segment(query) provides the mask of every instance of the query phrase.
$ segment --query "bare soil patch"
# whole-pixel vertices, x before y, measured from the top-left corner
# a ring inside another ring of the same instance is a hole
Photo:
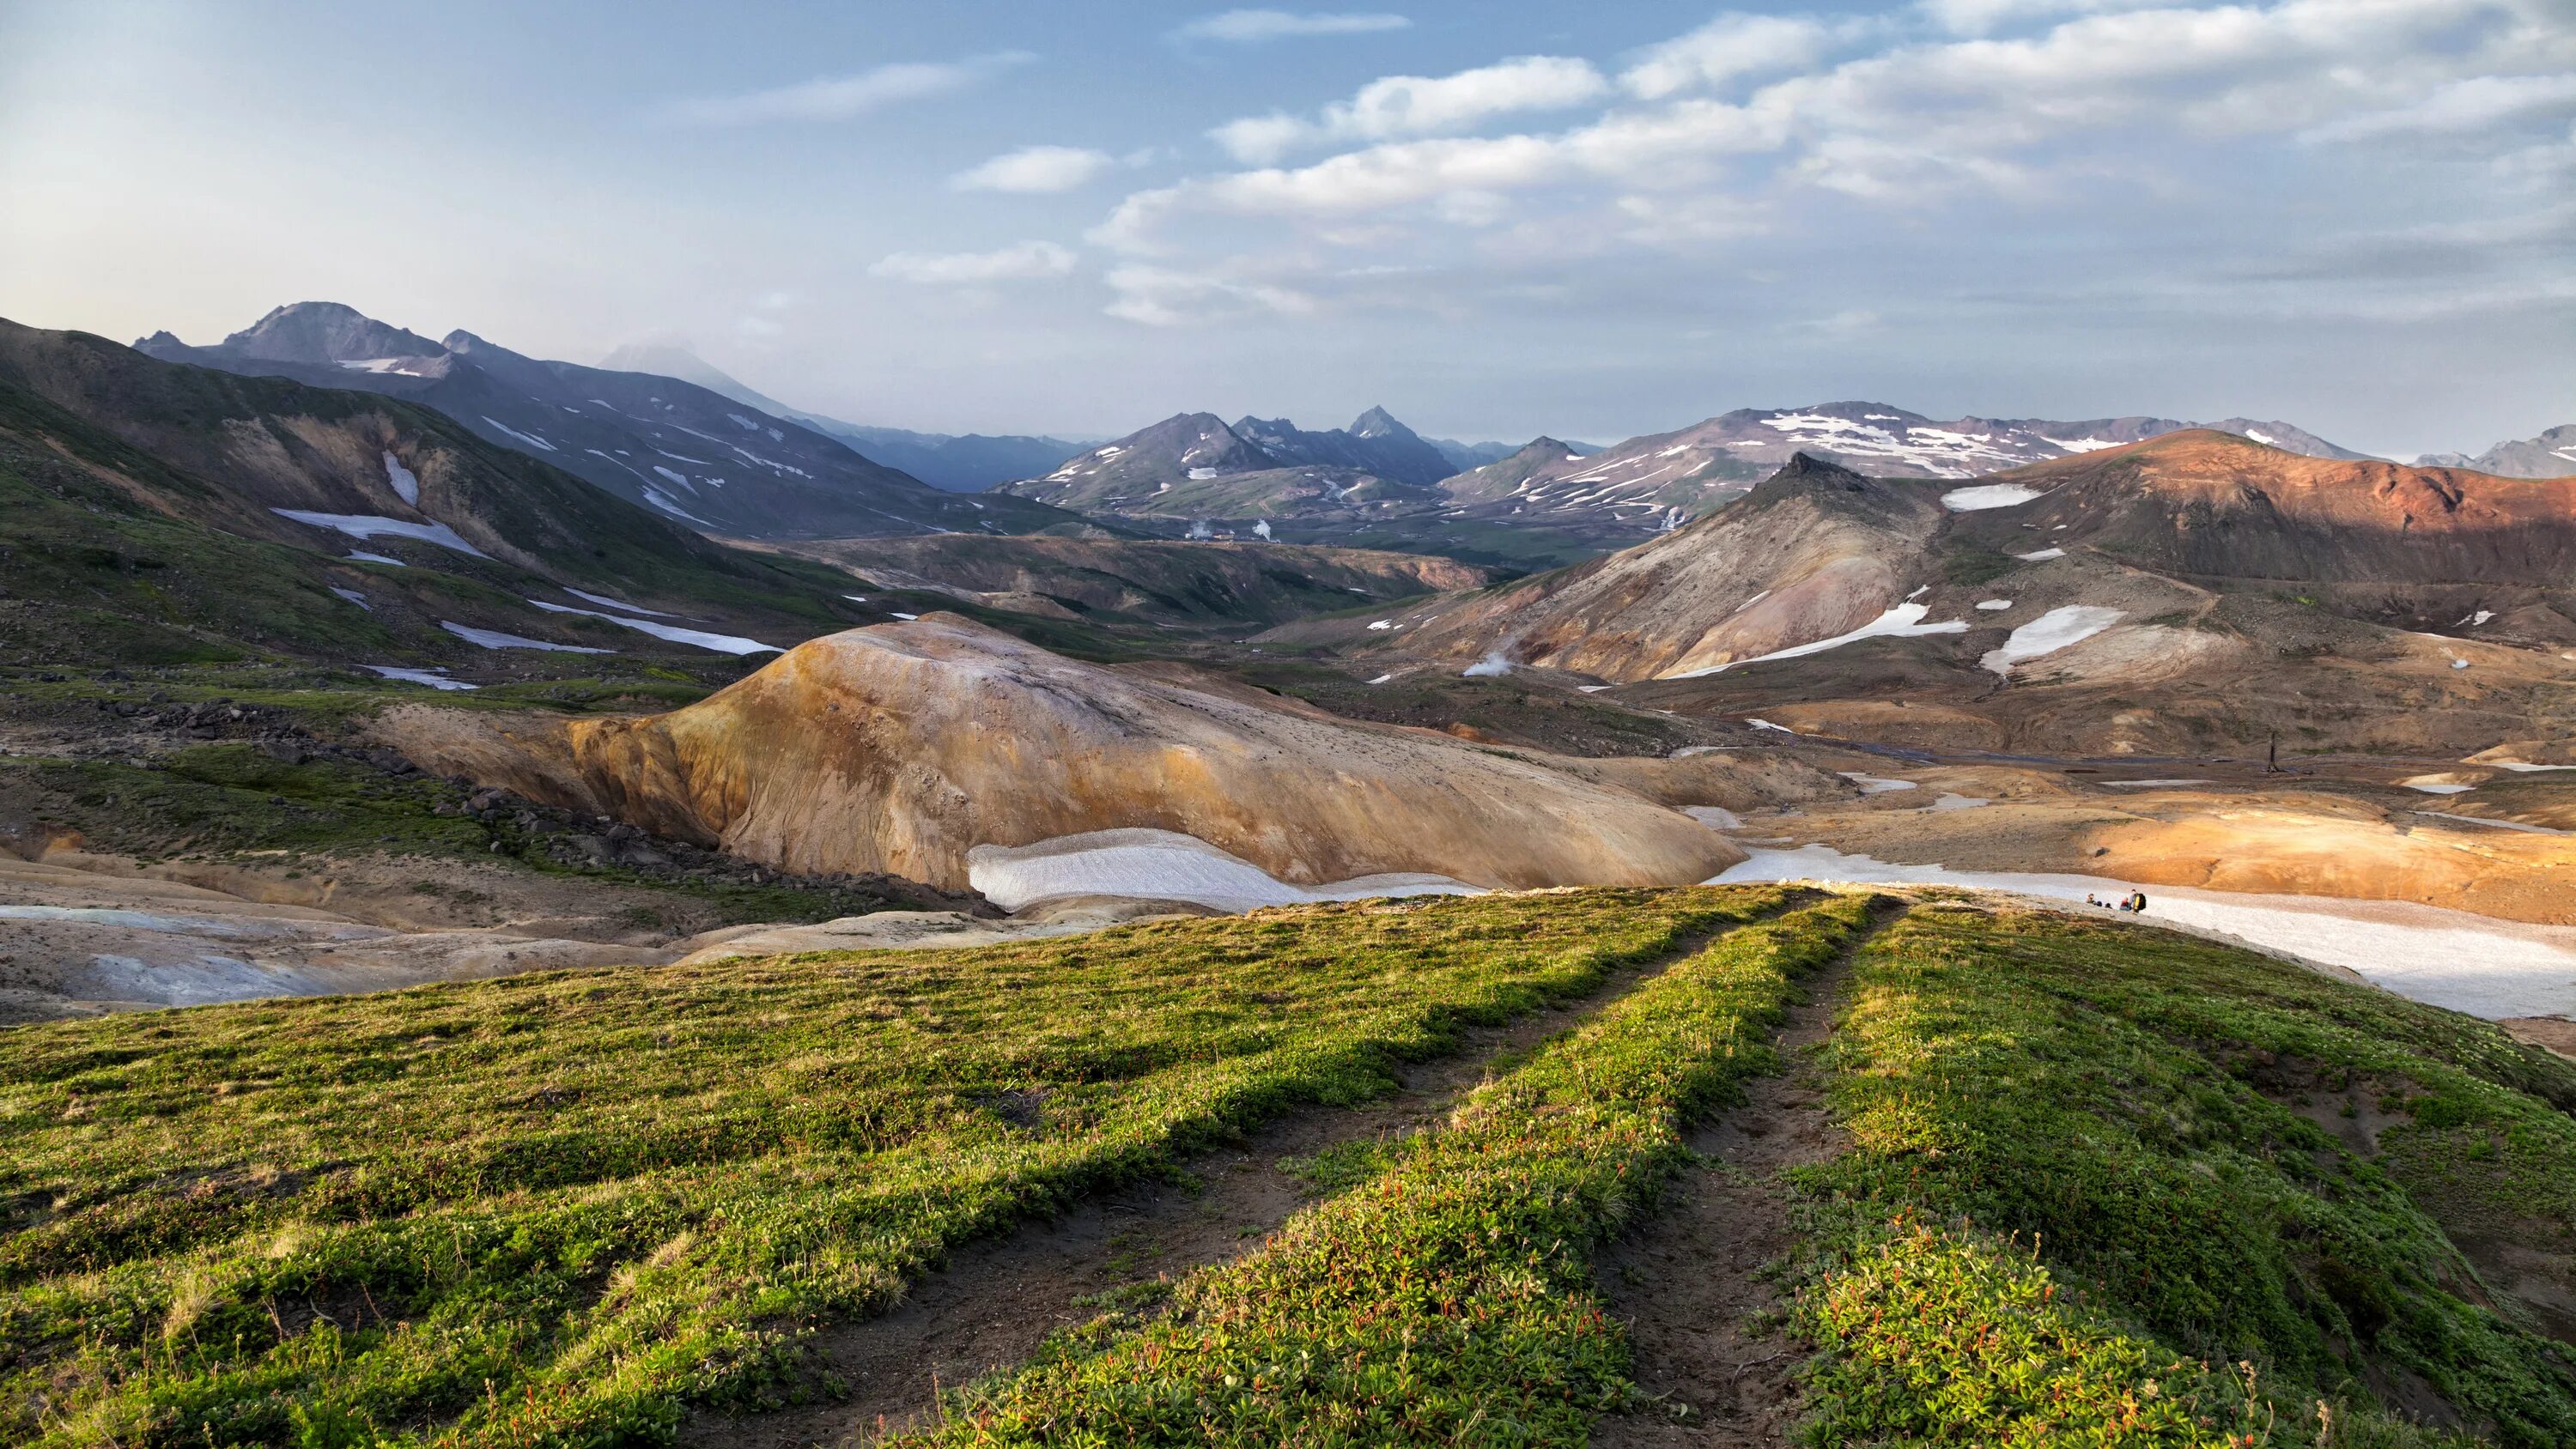
[[[1807,995],[1775,1038],[1785,1071],[1747,1084],[1749,1101],[1702,1124],[1690,1140],[1700,1159],[1667,1188],[1655,1213],[1603,1255],[1596,1270],[1611,1312],[1629,1327],[1638,1385],[1647,1399],[1628,1413],[1603,1418],[1590,1441],[1603,1449],[1787,1445],[1801,1405],[1793,1375],[1804,1354],[1768,1323],[1785,1304],[1766,1268],[1796,1246],[1784,1172],[1831,1159],[1848,1145],[1826,1110],[1824,1075],[1815,1054],[1832,1032],[1834,1008],[1850,972],[1849,951],[1807,983]]]

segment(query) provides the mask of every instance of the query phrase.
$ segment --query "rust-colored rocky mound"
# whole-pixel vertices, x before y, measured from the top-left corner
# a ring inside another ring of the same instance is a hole
[[[2422,468],[2375,460],[2346,461],[2304,457],[2222,433],[2193,430],[1993,475],[1992,482],[2019,484],[2043,496],[2019,506],[1961,516],[1955,532],[2013,547],[2036,532],[2059,547],[2093,546],[2135,565],[2187,575],[2389,585],[2463,583],[2557,588],[2576,570],[2576,478],[2503,478],[2455,468]]]
[[[1420,731],[1352,723],[1306,709],[1066,659],[954,615],[936,615],[814,639],[710,699],[662,716],[498,727],[466,715],[419,708],[387,722],[386,732],[418,762],[800,872],[885,872],[955,888],[967,885],[966,852],[1115,828],[1150,827],[1191,835],[1299,885],[1391,872],[1429,872],[1488,887],[1698,882],[1744,857],[1695,821],[1613,785],[1588,783],[1534,760]]]

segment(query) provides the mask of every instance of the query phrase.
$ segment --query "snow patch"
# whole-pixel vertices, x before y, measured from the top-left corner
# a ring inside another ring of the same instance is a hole
[[[1919,782],[1894,778],[1873,776],[1862,772],[1843,771],[1837,773],[1859,785],[1864,795],[1871,795],[1917,789]]]
[[[401,567],[406,566],[401,560],[368,551],[353,551],[345,557],[350,561],[366,562]]]
[[[2404,787],[2423,793],[2438,795],[2453,795],[2467,792],[2477,787],[2469,784],[2420,780],[2408,780],[2400,782]]]
[[[1745,723],[1757,729],[1796,734],[1796,731],[1763,719],[1752,717],[1745,717]]]
[[[1688,806],[1679,808],[1681,813],[1712,829],[1724,831],[1741,830],[1744,826],[1742,819],[1733,812],[1722,807],[1710,806]]]
[[[1982,667],[2008,677],[2015,664],[2066,648],[2106,629],[2126,615],[2123,610],[2097,606],[2062,606],[2016,628],[2001,647],[1987,652],[1980,661]]]
[[[1193,481],[1204,481],[1218,477],[1220,471],[1212,467],[1193,467],[1188,470],[1187,477]]]
[[[2031,552],[2015,554],[2014,557],[2026,561],[2038,562],[2063,557],[2065,553],[2064,548],[2052,547]]]
[[[1971,486],[1948,491],[1941,495],[1941,503],[1952,512],[1978,511],[2016,506],[2034,501],[2044,496],[2043,492],[2021,484],[2002,483]]]
[[[367,611],[372,612],[372,607],[367,601],[364,595],[355,590],[334,586],[329,590],[335,595]]]
[[[1271,906],[1428,894],[1478,894],[1480,889],[1447,877],[1414,873],[1372,875],[1309,887],[1284,883],[1255,865],[1192,836],[1164,830],[1130,828],[1064,836],[1017,848],[982,844],[967,852],[970,884],[1003,909],[1016,912],[1037,901],[1075,895],[1103,895],[1189,901],[1227,912]]]
[[[1891,864],[1814,845],[1797,850],[1758,850],[1712,883],[1806,880],[1852,884],[1942,884],[2007,891],[2071,903],[2080,911],[2085,895],[2136,888],[2148,896],[2147,924],[2176,923],[2351,971],[2398,995],[2490,1019],[2563,1014],[2576,999],[2576,928],[2528,925],[2408,902],[2223,892],[2143,884],[2087,875],[1954,871],[1943,866]]]
[[[1395,677],[1391,672],[1382,674],[1366,682],[1372,685],[1382,684],[1392,681]]]
[[[419,487],[416,475],[400,461],[392,451],[386,449],[381,456],[391,488],[405,505],[417,506],[419,498]]]
[[[311,511],[273,508],[272,512],[296,522],[340,532],[363,541],[379,536],[403,537],[434,544],[477,557],[490,558],[442,523],[418,523],[376,516],[331,514]]]
[[[451,621],[440,621],[440,627],[448,632],[486,649],[523,649],[590,654],[607,654],[615,651],[602,648],[572,645],[532,639],[503,632],[478,628]]]
[[[2004,599],[1978,601],[1974,606],[1978,610],[1991,612],[2009,610],[2013,605],[2013,601]]]
[[[1970,797],[1944,792],[1930,805],[1922,808],[1927,813],[1945,813],[1961,810],[1985,807],[1994,803],[1990,798]]]
[[[677,617],[665,611],[653,610],[575,588],[566,587],[565,592],[577,598],[609,608],[620,610],[633,614],[664,618]]]
[[[493,428],[506,435],[547,452],[557,452],[555,445],[537,436],[521,432],[485,414],[483,420]]]
[[[916,613],[894,612],[892,616],[896,619],[904,621],[917,621],[919,617]]]
[[[737,656],[763,652],[785,652],[779,648],[752,639],[683,628],[592,610],[582,609],[530,599],[529,603],[546,612],[577,615],[601,619],[665,640]]]
[[[1369,624],[1367,628],[1372,631],[1388,631],[1402,627],[1391,620],[1379,620]]]
[[[2514,821],[2472,816],[2429,810],[2418,810],[2410,812],[2417,815],[2491,828],[2561,837],[2576,836],[2576,832]]]
[[[385,678],[427,685],[435,689],[446,691],[475,690],[478,685],[445,677],[437,671],[412,668],[369,664],[362,667]]]
[[[1587,694],[1601,692],[1617,687],[1613,685],[1605,684],[1601,685],[1592,685],[1578,686],[1579,691]]]
[[[1658,678],[1684,679],[1708,676],[1755,663],[1813,655],[1870,637],[1912,637],[1966,632],[1968,625],[1963,619],[1926,624],[1922,622],[1930,606],[1915,601],[1898,604],[1857,629],[1838,635],[1747,659],[1666,674]]]

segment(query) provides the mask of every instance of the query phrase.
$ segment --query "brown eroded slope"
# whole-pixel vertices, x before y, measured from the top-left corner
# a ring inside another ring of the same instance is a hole
[[[1645,679],[1730,662],[1853,630],[1878,617],[1904,597],[1943,518],[1939,483],[1874,479],[1800,454],[1741,500],[1701,521],[1621,552],[1455,602],[1397,641],[1413,653],[1470,660],[1496,650],[1511,661],[1625,680]]]
[[[1954,533],[2001,546],[2044,532],[2053,547],[2091,547],[2148,569],[2190,576],[2382,585],[2478,584],[2564,590],[2576,567],[2576,478],[2504,479],[2463,469],[2313,458],[2269,448],[2229,434],[2193,430],[1992,475],[1991,482],[2019,484],[2046,495],[2023,505],[1960,515]]]
[[[1314,883],[1387,872],[1432,872],[1480,885],[1669,884],[1704,880],[1743,856],[1696,822],[1614,786],[1590,784],[1531,760],[1419,731],[1354,724],[1297,706],[1071,661],[951,614],[814,639],[707,701],[661,716],[495,726],[459,714],[415,709],[386,722],[392,741],[419,762],[795,871],[875,871],[963,887],[967,851],[1129,826],[1191,834],[1291,882]]]

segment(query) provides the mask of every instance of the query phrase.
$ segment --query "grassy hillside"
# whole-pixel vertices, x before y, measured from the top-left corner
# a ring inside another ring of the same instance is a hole
[[[1497,1068],[1436,1131],[1332,1151],[1309,1168],[1319,1198],[1270,1240],[1159,1289],[1149,1281],[1009,1375],[958,1391],[926,1437],[954,1443],[1581,1444],[1604,1415],[1634,1412],[1626,1334],[1592,1282],[1592,1253],[1615,1235],[1655,1233],[1660,1195],[1692,1162],[1684,1131],[1778,1064],[1767,1037],[1807,981],[1837,993],[1842,1026],[1821,1065],[1848,1150],[1798,1177],[1804,1245],[1786,1267],[1787,1348],[1805,1355],[1811,1442],[2285,1445],[2447,1443],[2409,1415],[2510,1445],[2560,1444],[2576,1434],[2566,1284],[2576,1205],[2576,1066],[2513,1045],[2490,1027],[2186,937],[1938,898],[1908,904],[1772,888],[1578,892],[1311,908],[936,955],[865,953],[495,981],[362,998],[259,1003],[26,1028],[0,1036],[0,1419],[10,1440],[46,1444],[665,1443],[692,1402],[730,1413],[833,1388],[796,1367],[813,1331],[873,1314],[951,1246],[1185,1161],[1191,1151],[1288,1111],[1331,1116],[1388,1089],[1395,1063],[1457,1050],[1460,1031],[1623,983],[1576,1028]]]

